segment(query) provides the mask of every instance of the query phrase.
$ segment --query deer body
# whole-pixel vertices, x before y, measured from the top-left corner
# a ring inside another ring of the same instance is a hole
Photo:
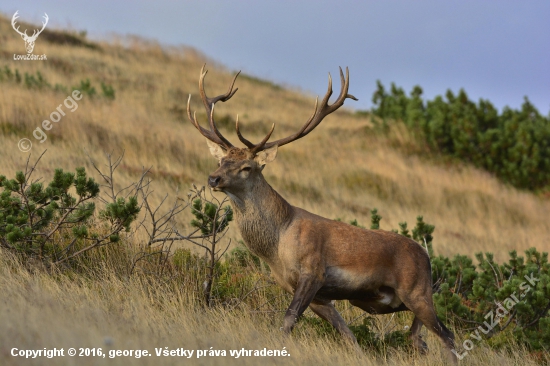
[[[415,273],[406,270],[421,262],[429,266],[429,259],[426,252],[416,242],[409,240],[403,243],[402,236],[390,232],[366,230],[340,222],[324,218],[289,204],[260,175],[257,185],[263,192],[247,198],[238,198],[231,193],[230,197],[239,229],[248,248],[268,263],[278,284],[289,292],[295,292],[302,267],[301,258],[311,257],[309,270],[321,281],[315,298],[333,300],[351,299],[356,300],[369,299],[377,310],[370,313],[389,313],[398,308],[403,303],[392,289],[415,278]],[[378,268],[380,263],[385,263],[388,269],[400,267],[399,273]],[[420,280],[427,280],[425,276]]]
[[[329,114],[341,106],[346,98],[356,99],[347,93],[349,78],[340,71],[342,87],[339,97],[332,105],[327,104],[332,91],[330,75],[328,90],[318,109],[316,104],[314,113],[297,134],[272,142],[268,142],[274,127],[260,143],[254,144],[243,137],[239,130],[238,117],[236,124],[237,136],[248,148],[234,147],[216,128],[213,116],[214,104],[218,101],[225,102],[234,95],[233,86],[236,76],[227,93],[213,98],[208,98],[205,93],[203,83],[206,72],[201,71],[199,90],[209,118],[210,130],[203,129],[191,114],[189,102],[187,109],[189,118],[195,127],[205,136],[212,155],[219,160],[219,168],[209,176],[208,183],[215,191],[222,191],[229,196],[237,224],[247,247],[255,254],[267,262],[276,281],[282,288],[294,295],[285,315],[283,329],[287,334],[291,332],[296,322],[308,306],[318,315],[329,322],[345,337],[356,344],[355,337],[333,305],[333,300],[348,300],[354,305],[372,314],[383,314],[409,310],[416,314],[411,329],[411,338],[415,347],[422,352],[427,349],[419,334],[421,327],[425,325],[440,338],[447,350],[449,359],[456,363],[456,357],[451,351],[454,347],[454,336],[436,316],[432,298],[432,285],[430,261],[425,249],[411,239],[395,233],[378,230],[368,230],[318,216],[300,208],[292,206],[267,183],[262,174],[264,166],[275,159],[279,147],[307,135]]]

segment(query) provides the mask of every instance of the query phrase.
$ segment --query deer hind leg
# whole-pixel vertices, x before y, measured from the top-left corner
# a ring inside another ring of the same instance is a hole
[[[421,354],[426,354],[428,350],[427,344],[423,341],[421,335],[420,336],[420,331],[423,325],[422,321],[416,316],[415,317],[410,330],[411,332],[410,337],[414,348]]]
[[[356,346],[358,345],[356,338],[349,328],[344,320],[338,312],[330,301],[326,301],[314,300],[309,306],[314,313],[331,324],[344,338],[352,343]]]
[[[420,289],[416,289],[411,292],[401,291],[398,292],[401,298],[408,308],[416,315],[412,325],[411,331],[414,342],[415,333],[417,336],[422,324],[426,326],[428,330],[436,334],[440,339],[446,349],[448,359],[455,364],[457,363],[456,355],[452,352],[454,349],[454,334],[437,318],[432,298],[431,287],[424,290]],[[422,345],[423,341],[419,344]]]

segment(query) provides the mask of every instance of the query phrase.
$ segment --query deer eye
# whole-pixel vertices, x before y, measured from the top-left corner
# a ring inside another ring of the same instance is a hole
[[[241,168],[241,171],[249,172],[251,169],[251,168],[252,167],[249,166]]]

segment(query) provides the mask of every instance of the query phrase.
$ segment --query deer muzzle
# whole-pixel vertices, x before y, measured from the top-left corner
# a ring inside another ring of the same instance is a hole
[[[209,176],[208,181],[209,186],[213,188],[217,187],[220,181],[221,181],[221,177],[217,176]]]

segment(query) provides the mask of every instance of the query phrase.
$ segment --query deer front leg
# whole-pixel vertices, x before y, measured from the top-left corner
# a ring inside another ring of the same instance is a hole
[[[314,298],[316,293],[322,287],[322,282],[318,277],[311,274],[301,274],[294,295],[293,299],[285,314],[283,330],[286,334],[290,334],[298,319],[308,307]]]

